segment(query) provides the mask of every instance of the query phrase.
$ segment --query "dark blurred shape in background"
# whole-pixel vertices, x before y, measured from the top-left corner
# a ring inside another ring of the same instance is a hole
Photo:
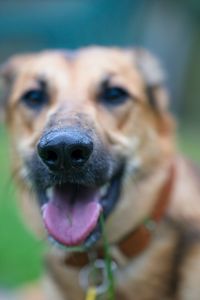
[[[75,48],[92,44],[129,46],[136,45],[146,47],[160,57],[168,73],[168,83],[172,97],[172,107],[187,124],[196,126],[199,122],[200,102],[198,98],[200,94],[200,84],[198,84],[200,76],[200,1],[196,0],[128,0],[39,0],[32,1],[23,0],[0,0],[0,62],[4,61],[8,56],[14,53],[38,50],[46,48]]]

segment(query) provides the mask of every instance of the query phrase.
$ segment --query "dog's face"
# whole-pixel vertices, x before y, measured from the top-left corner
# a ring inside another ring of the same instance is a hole
[[[5,101],[7,123],[12,137],[12,142],[14,162],[14,171],[23,191],[28,191],[35,194],[40,207],[43,220],[49,236],[61,244],[69,247],[83,245],[88,247],[95,243],[100,237],[100,229],[99,222],[101,213],[106,219],[117,207],[117,203],[123,200],[122,189],[126,181],[131,182],[134,177],[146,175],[171,151],[170,147],[171,127],[168,115],[166,111],[165,94],[162,84],[162,77],[157,65],[153,58],[145,52],[137,50],[133,51],[127,50],[99,48],[87,48],[76,52],[52,51],[15,57],[4,66],[2,73],[7,85],[7,93]]]

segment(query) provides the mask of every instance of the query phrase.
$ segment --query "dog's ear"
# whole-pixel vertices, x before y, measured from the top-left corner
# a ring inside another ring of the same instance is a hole
[[[175,123],[174,119],[168,109],[169,103],[169,96],[168,91],[166,87],[166,74],[160,63],[158,59],[148,51],[140,48],[136,48],[131,50],[127,50],[132,57],[131,58],[134,62],[134,64],[138,69],[143,78],[146,91],[147,98],[151,107],[153,111],[156,115],[157,125],[158,130],[161,134],[163,136],[170,134],[174,131]]]
[[[138,48],[131,50],[127,50],[132,52],[132,57],[133,55],[134,62],[138,68],[144,80],[147,96],[150,104],[155,111],[159,113],[165,112],[168,108],[169,98],[168,92],[165,85],[166,78],[166,74],[160,63],[158,59],[148,51],[144,49]]]
[[[18,56],[13,56],[0,66],[0,122],[4,117],[4,113],[8,97],[17,73],[22,66],[25,61],[30,58],[30,55],[16,55]]]

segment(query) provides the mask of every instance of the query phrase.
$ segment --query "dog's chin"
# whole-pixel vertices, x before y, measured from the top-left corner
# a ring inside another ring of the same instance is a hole
[[[121,184],[122,178],[122,171],[119,171],[108,182],[101,186],[95,186],[89,187],[85,185],[81,184],[65,182],[61,182],[49,187],[45,191],[40,191],[38,195],[41,206],[42,216],[45,227],[49,236],[49,240],[55,244],[68,251],[83,251],[93,246],[101,237],[101,232],[100,219],[103,215],[104,220],[111,213],[120,197]]]

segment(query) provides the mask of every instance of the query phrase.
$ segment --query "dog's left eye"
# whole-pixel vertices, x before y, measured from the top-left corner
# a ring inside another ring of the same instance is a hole
[[[104,87],[99,96],[99,100],[105,103],[113,105],[121,104],[125,102],[129,97],[129,94],[127,90],[119,86],[116,86],[112,87]]]
[[[48,102],[48,96],[46,92],[38,89],[39,90],[30,90],[26,92],[25,93],[21,98],[22,100],[29,108],[34,109],[39,109]]]

